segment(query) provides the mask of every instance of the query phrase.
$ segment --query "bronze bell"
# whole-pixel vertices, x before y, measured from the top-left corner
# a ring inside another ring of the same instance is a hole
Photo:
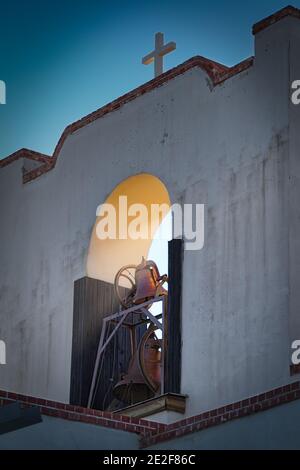
[[[138,348],[135,353],[130,362],[127,374],[115,385],[113,392],[116,398],[125,403],[130,405],[136,403],[152,398],[160,389],[161,373],[161,352],[159,349],[160,344],[159,340],[155,338],[152,330],[148,329],[142,338]]]
[[[144,378],[139,365],[138,354],[137,350],[136,353],[130,362],[128,372],[116,385],[113,390],[115,397],[122,402],[128,404],[132,404],[136,403],[152,398],[154,394],[147,384]]]
[[[157,265],[152,261],[146,261],[143,256],[141,263],[137,266],[135,274],[136,293],[133,299],[133,304],[139,304],[144,302],[156,296],[159,285],[161,278]]]

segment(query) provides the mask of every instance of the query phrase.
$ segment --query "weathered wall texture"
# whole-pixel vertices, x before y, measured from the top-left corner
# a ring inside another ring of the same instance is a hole
[[[86,258],[97,206],[105,200],[115,186],[130,175],[147,172],[162,179],[169,191],[172,202],[205,203],[205,246],[201,252],[185,252],[183,272],[183,306],[182,392],[189,395],[187,414],[194,414],[288,382],[289,376],[291,330],[300,337],[299,313],[300,309],[299,268],[299,172],[299,111],[289,105],[289,81],[291,72],[297,76],[300,20],[287,18],[257,34],[254,66],[213,88],[205,71],[194,68],[70,135],[62,147],[56,168],[32,182],[22,186],[20,160],[0,170],[0,288],[1,310],[0,338],[6,340],[8,365],[0,369],[0,388],[67,401],[69,397],[73,300],[73,282],[85,275]]]

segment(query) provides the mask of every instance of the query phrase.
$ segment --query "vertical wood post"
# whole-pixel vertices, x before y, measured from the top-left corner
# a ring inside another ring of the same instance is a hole
[[[85,277],[74,282],[73,342],[72,349],[70,403],[82,406],[87,406],[89,393],[104,316],[114,313],[119,310],[119,305],[115,296],[113,284],[102,281]],[[122,328],[114,340],[108,345],[101,370],[101,378],[96,389],[94,408],[101,409],[107,407],[113,398],[112,389],[115,381],[119,378],[121,373],[127,371],[131,353],[129,332]]]
[[[183,250],[183,240],[179,239],[174,239],[169,242],[168,249],[169,264],[168,271],[169,278],[168,293],[168,300],[167,315],[165,321],[165,332],[166,336],[165,341],[164,374],[164,392],[180,393],[181,389],[181,348],[182,344],[181,327],[181,307],[182,285]]]

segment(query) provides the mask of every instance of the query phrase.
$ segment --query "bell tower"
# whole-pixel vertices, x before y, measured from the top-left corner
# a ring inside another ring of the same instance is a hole
[[[171,206],[167,189],[159,179],[149,174],[141,174],[129,178],[118,185],[107,199],[104,206],[113,205],[116,216],[116,238],[100,239],[97,225],[101,219],[98,211],[90,243],[87,262],[87,276],[75,282],[74,289],[74,311],[71,386],[70,403],[105,410],[129,409],[140,402],[151,402],[151,414],[157,410],[156,398],[164,396],[165,406],[170,406],[169,394],[180,394],[181,360],[181,310],[182,240],[171,240],[163,246],[167,251],[169,274],[159,271],[159,260],[148,260],[147,256],[156,230],[149,230],[149,237],[136,239],[119,235],[124,214],[120,201],[126,197],[127,204],[126,227],[131,225],[132,217],[131,209],[139,204],[144,206],[149,214],[142,223],[148,224],[152,216],[151,224],[157,229]],[[168,208],[164,213],[158,214],[158,219],[153,221],[153,205]],[[139,227],[140,233],[145,232],[145,227]]]

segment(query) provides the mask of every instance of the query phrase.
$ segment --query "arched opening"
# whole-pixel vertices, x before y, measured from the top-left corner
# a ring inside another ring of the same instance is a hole
[[[120,295],[118,277],[114,286],[115,277],[121,268],[141,264],[143,257],[156,263],[161,274],[169,274],[171,279],[180,278],[177,274],[181,269],[181,262],[178,255],[178,263],[174,264],[174,247],[181,240],[172,240],[168,247],[168,242],[172,237],[172,215],[169,194],[164,184],[155,176],[145,173],[130,177],[119,184],[102,204],[98,207],[89,247],[85,277],[76,281],[74,291],[73,349],[72,356],[71,391],[71,403],[83,406],[93,406],[100,409],[118,409],[127,396],[122,393],[123,401],[117,393],[124,385],[124,394],[130,391],[130,403],[142,399],[138,393],[138,386],[146,384],[152,395],[165,390],[172,390],[171,378],[178,375],[180,385],[180,374],[172,374],[180,362],[179,354],[173,354],[176,348],[164,349],[162,354],[161,330],[166,335],[176,320],[176,330],[172,337],[177,345],[181,342],[179,315],[172,315],[172,321],[167,321],[168,331],[163,329],[163,319],[173,301],[180,311],[180,298],[175,295],[174,282],[166,304],[164,295],[150,302],[149,315],[128,319],[128,305]],[[110,212],[114,214],[115,230],[104,230],[100,235],[110,234],[108,237],[99,236],[99,228],[108,225]],[[129,209],[137,205],[142,206],[146,213],[146,217],[139,217],[135,210]],[[130,227],[133,221],[142,237],[131,237]],[[117,320],[125,327],[115,331]],[[138,369],[143,375],[135,376],[135,365],[139,365]],[[154,384],[149,388],[149,377],[153,379]],[[128,288],[130,293],[130,287],[121,283],[121,289]],[[126,198],[126,212],[121,201]],[[127,230],[124,237],[124,222]],[[138,300],[143,299],[143,290]],[[168,273],[168,260],[170,264],[170,273]],[[181,281],[176,284],[180,290]],[[146,328],[152,323],[154,328]],[[150,344],[143,342],[147,338]],[[98,349],[99,355],[94,355]],[[115,399],[120,400],[116,405]]]
[[[169,230],[164,227],[163,233],[164,237],[157,237],[157,233],[164,218],[166,220],[162,227],[166,225],[166,221],[170,221],[169,215],[166,218],[166,212],[162,211],[153,210],[153,205],[170,208],[170,198],[166,187],[161,180],[152,175],[144,173],[130,177],[122,182],[114,189],[105,202],[105,204],[109,204],[114,207],[116,218],[116,238],[99,239],[97,228],[98,224],[103,217],[97,216],[93,229],[90,243],[87,261],[87,275],[88,277],[112,283],[116,274],[121,267],[128,264],[139,264],[143,256],[147,259],[149,254],[155,256],[159,269],[164,270],[167,264],[167,241],[165,235]],[[137,204],[141,204],[146,208],[148,216],[140,222],[138,229],[143,235],[147,230],[147,237],[136,239],[131,238],[126,230],[127,237],[120,238],[120,233],[121,223],[129,227],[132,221],[136,219],[136,215],[130,215],[129,208]],[[120,197],[126,196],[127,203],[126,207],[128,211],[124,215],[124,205],[120,204]]]

